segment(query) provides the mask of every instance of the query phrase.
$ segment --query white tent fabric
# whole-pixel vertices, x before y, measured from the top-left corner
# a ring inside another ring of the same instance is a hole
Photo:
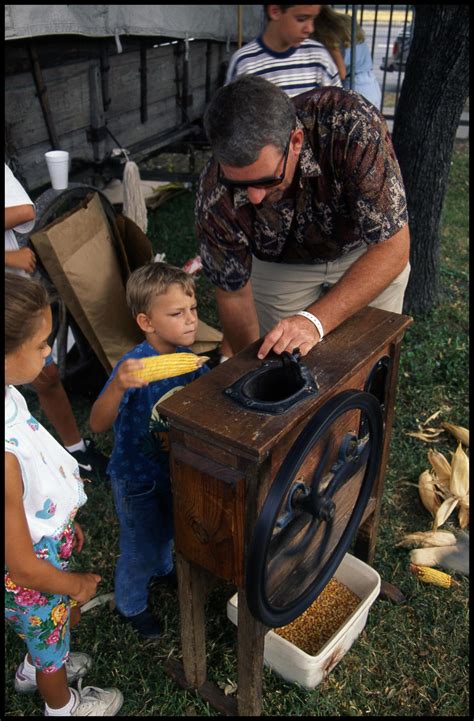
[[[242,23],[242,41],[247,42],[259,34],[263,26],[263,6],[258,5],[60,5],[5,5],[5,39],[8,40],[58,34],[77,34],[94,37],[129,35],[152,35],[172,37],[178,39],[206,39],[219,41],[234,42],[238,40],[238,8],[241,7]]]

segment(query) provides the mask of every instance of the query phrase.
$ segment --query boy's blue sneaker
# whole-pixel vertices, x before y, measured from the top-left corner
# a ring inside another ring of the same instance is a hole
[[[178,589],[177,575],[176,570],[174,567],[168,574],[161,576],[153,576],[152,581],[153,585],[163,586],[165,585],[172,589]]]
[[[116,609],[116,613],[123,622],[128,623],[141,637],[148,639],[159,639],[161,636],[161,627],[159,622],[148,609],[137,615],[133,616],[125,616]]]

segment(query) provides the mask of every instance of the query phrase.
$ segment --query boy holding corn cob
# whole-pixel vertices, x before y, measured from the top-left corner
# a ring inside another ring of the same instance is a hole
[[[115,367],[102,392],[92,407],[89,422],[93,432],[103,432],[114,426],[115,442],[108,469],[120,526],[120,553],[115,572],[115,604],[120,617],[127,622],[144,638],[159,638],[161,630],[159,622],[151,613],[148,606],[148,586],[153,577],[168,577],[173,571],[172,548],[172,502],[168,463],[168,427],[157,409],[159,402],[207,371],[202,359],[187,350],[195,341],[198,319],[193,278],[182,270],[164,263],[150,263],[134,271],[127,282],[127,303],[145,337],[144,341],[125,354]]]

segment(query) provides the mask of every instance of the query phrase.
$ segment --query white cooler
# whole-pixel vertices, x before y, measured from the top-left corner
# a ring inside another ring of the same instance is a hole
[[[379,575],[373,568],[350,554],[346,554],[334,575],[335,579],[346,586],[361,598],[361,602],[344,623],[324,645],[316,656],[311,656],[271,630],[266,634],[264,648],[264,663],[287,681],[297,683],[308,689],[313,689],[321,682],[343,657],[363,630],[366,624],[369,610],[379,594],[381,580]],[[237,624],[237,593],[227,602],[227,614],[232,623]]]

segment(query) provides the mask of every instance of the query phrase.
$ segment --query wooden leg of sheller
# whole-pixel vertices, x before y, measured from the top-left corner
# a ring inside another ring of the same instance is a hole
[[[205,605],[207,584],[206,577],[198,567],[184,559],[178,552],[176,558],[180,614],[181,638],[184,672],[186,680],[192,687],[197,688],[203,684],[206,679],[205,615]]]
[[[268,627],[255,619],[248,609],[245,593],[244,589],[238,589],[238,645],[237,652],[238,656],[237,705],[239,716],[260,716],[262,709],[262,688],[263,674],[264,640]]]
[[[371,565],[374,558],[377,532],[379,520],[379,514],[375,512],[359,527],[354,543],[353,553],[356,557],[368,564]],[[374,518],[376,514],[378,518]]]
[[[385,396],[385,404],[386,414],[384,420],[384,437],[382,454],[379,473],[375,481],[372,493],[376,501],[374,511],[360,527],[357,534],[354,546],[354,555],[370,565],[374,559],[377,533],[380,519],[381,507],[387,463],[389,458],[396,390],[400,355],[401,341],[402,335],[390,346],[390,354],[392,358],[391,366],[391,372]]]

